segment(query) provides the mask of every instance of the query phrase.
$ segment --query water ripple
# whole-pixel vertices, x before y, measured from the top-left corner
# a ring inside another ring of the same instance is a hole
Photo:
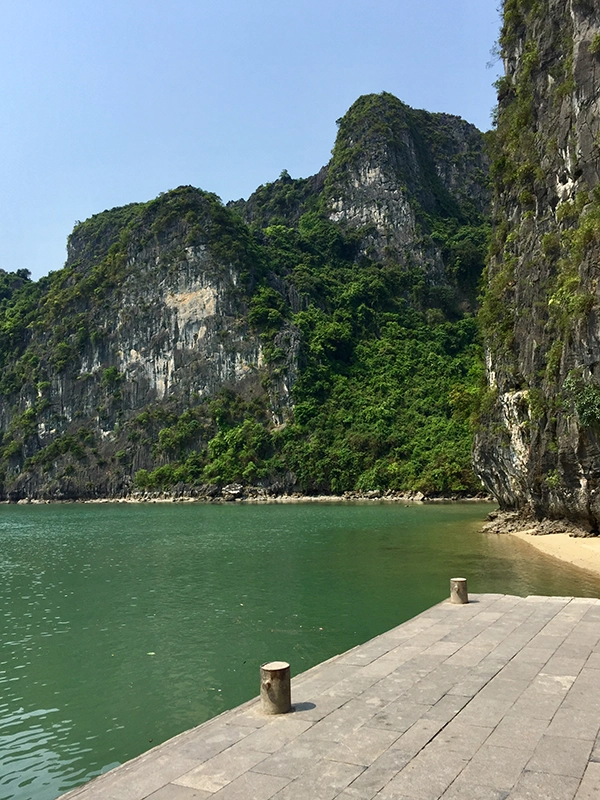
[[[312,505],[308,506],[33,506],[0,506],[0,686],[0,799],[5,800],[48,800],[255,694],[257,665],[273,658],[290,659],[296,673],[394,626],[444,597],[450,573],[467,570],[471,591],[599,595],[600,581],[541,556],[524,557],[507,537],[482,537],[475,529],[489,509],[479,506],[404,508],[381,505]]]

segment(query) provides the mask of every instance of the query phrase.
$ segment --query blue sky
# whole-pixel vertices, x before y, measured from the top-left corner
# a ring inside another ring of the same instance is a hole
[[[148,199],[178,185],[191,184],[218,194],[225,201],[247,196],[259,185],[275,179],[284,168],[295,178],[313,174],[328,161],[336,132],[335,122],[361,93],[389,91],[411,106],[460,115],[485,130],[496,98],[492,85],[500,67],[487,68],[499,25],[496,0],[244,0],[0,0],[0,213],[0,269],[28,268],[35,278],[64,265],[66,239],[75,222],[107,208]]]

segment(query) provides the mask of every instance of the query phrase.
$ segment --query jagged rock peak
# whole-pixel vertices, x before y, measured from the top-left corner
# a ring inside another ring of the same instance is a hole
[[[338,122],[339,128],[325,184],[326,204],[332,220],[356,226],[372,226],[372,244],[381,257],[402,258],[408,247],[419,253],[421,262],[432,261],[434,270],[440,270],[439,255],[422,246],[423,231],[428,232],[428,216],[470,218],[487,213],[489,208],[488,169],[489,164],[482,134],[476,127],[456,116],[413,109],[388,92],[361,96]]]

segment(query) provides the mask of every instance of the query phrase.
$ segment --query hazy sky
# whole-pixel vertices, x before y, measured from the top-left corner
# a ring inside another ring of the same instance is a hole
[[[162,0],[0,0],[0,269],[28,268],[36,278],[64,264],[66,239],[75,222],[107,208],[148,199],[178,185],[191,184],[217,193],[224,201],[248,196],[259,184],[274,180],[284,168],[295,178],[313,174],[328,161],[336,132],[335,122],[361,93],[388,91],[414,107],[460,115],[485,131],[495,99],[492,83],[500,67],[486,68],[499,26],[496,0]]]

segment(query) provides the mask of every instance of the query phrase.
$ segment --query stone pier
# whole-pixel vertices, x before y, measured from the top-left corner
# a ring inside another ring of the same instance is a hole
[[[600,599],[519,596],[471,595],[469,605],[456,605],[446,601],[370,641],[309,670],[292,680],[293,712],[277,716],[263,715],[258,698],[184,733],[64,796],[70,800],[350,800],[596,800],[600,797]]]

